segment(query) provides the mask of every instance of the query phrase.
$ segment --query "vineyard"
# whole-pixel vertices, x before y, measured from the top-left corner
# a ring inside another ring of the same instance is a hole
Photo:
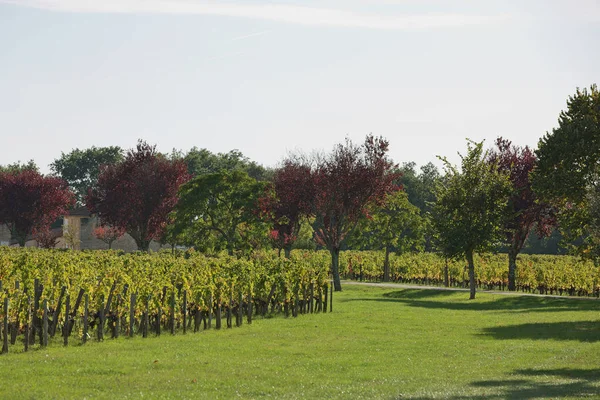
[[[516,282],[518,291],[532,293],[580,296],[600,296],[600,268],[590,261],[571,256],[531,255],[520,255],[517,262],[517,273]],[[465,261],[447,260],[434,253],[408,253],[400,255],[390,254],[390,275],[393,282],[442,286],[446,284],[453,287],[468,287],[468,275]],[[340,254],[340,272],[345,279],[376,281],[381,281],[383,276],[384,253],[372,251],[347,251]],[[483,254],[474,258],[478,288],[490,290],[506,290],[508,282],[508,258],[506,254]]]
[[[292,251],[291,259],[277,257],[275,252],[257,252],[247,259],[226,256],[210,257],[192,251],[184,253],[139,253],[127,254],[110,251],[80,252],[0,247],[0,298],[2,325],[3,352],[20,343],[25,351],[35,343],[46,346],[57,334],[66,346],[71,338],[84,343],[88,340],[102,340],[106,337],[159,335],[163,333],[194,332],[214,328],[241,326],[244,320],[251,324],[253,316],[277,313],[295,317],[302,313],[327,312],[332,293],[329,283],[329,252]],[[517,286],[519,291],[561,295],[600,296],[600,268],[591,262],[568,256],[521,255],[518,261]],[[431,253],[390,255],[391,281],[404,283],[466,287],[468,278],[464,262],[448,260]],[[340,272],[346,279],[382,281],[384,252],[366,251],[345,251],[340,256]],[[505,290],[507,283],[507,256],[500,254],[483,254],[475,260],[479,288]]]
[[[175,333],[215,328],[241,326],[244,319],[251,324],[253,316],[274,313],[296,316],[303,313],[327,312],[329,288],[328,265],[310,253],[296,252],[290,260],[276,257],[274,253],[257,253],[246,259],[223,256],[212,258],[193,252],[179,254],[161,253],[142,253],[126,254],[110,251],[80,252],[0,247],[0,290],[2,325],[3,353],[8,352],[9,347],[21,342],[25,351],[35,342],[45,347],[58,334],[66,346],[72,336],[83,343],[94,338],[101,341],[106,337],[159,335],[163,332]]]

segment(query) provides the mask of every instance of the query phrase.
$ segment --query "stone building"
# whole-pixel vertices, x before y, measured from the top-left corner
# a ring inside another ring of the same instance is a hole
[[[79,207],[72,210],[63,217],[62,227],[53,230],[58,237],[56,248],[71,248],[76,250],[95,249],[108,249],[108,244],[95,237],[93,233],[95,228],[100,225],[97,217],[89,212],[86,207]],[[126,234],[113,242],[111,248],[128,252],[132,252],[137,250],[137,246],[134,239],[128,234]],[[6,225],[0,225],[0,245],[4,245],[17,246],[16,241],[11,239],[10,231]],[[33,238],[29,238],[26,243],[26,247],[34,247],[38,244]],[[153,241],[150,245],[151,250],[156,251],[162,248],[160,244]]]

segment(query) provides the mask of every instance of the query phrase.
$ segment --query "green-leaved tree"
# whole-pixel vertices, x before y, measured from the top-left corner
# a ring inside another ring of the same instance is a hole
[[[576,93],[567,99],[567,109],[561,112],[558,120],[559,126],[540,139],[536,153],[538,160],[536,168],[533,172],[533,187],[540,197],[555,206],[558,212],[559,229],[567,242],[577,241],[584,244],[576,247],[582,255],[591,255],[600,253],[598,232],[592,222],[595,204],[593,200],[597,195],[597,189],[600,184],[600,91],[595,84],[588,89],[577,89]]]
[[[88,190],[96,185],[100,172],[100,168],[105,165],[112,165],[123,160],[123,151],[119,146],[101,147],[99,148],[94,146],[85,150],[75,149],[68,153],[61,153],[61,157],[54,160],[50,167],[54,173],[66,181],[76,196],[77,203],[81,205],[85,202],[85,198],[88,194]]]
[[[406,192],[399,190],[386,196],[382,205],[373,205],[369,208],[368,215],[362,218],[359,222],[349,241],[350,246],[381,250],[385,249],[384,274],[384,281],[389,281],[390,277],[389,254],[393,251],[399,254],[415,250],[422,250],[424,242],[424,221],[420,214],[419,208],[410,203]]]
[[[180,188],[179,199],[173,214],[173,224],[170,229],[169,234],[174,242],[189,245],[201,249],[226,250],[231,255],[237,250],[246,250],[259,246],[268,236],[268,225],[260,219],[258,201],[265,195],[267,184],[256,180],[243,171],[239,170],[227,171],[223,170],[217,173],[197,176]]]
[[[446,158],[441,158],[445,165],[446,175],[442,182],[437,187],[437,201],[432,210],[432,222],[436,235],[437,247],[449,258],[466,258],[468,265],[470,293],[470,299],[474,299],[476,291],[475,269],[473,257],[475,252],[488,251],[499,243],[504,237],[503,225],[507,215],[507,203],[511,188],[508,176],[498,171],[497,167],[486,162],[482,142],[478,143],[469,140],[467,154],[461,157],[461,166],[460,170],[448,162]]]

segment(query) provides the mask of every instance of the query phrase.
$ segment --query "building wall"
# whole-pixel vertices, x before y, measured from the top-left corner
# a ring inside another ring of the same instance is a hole
[[[94,229],[98,226],[98,219],[95,217],[76,217],[80,219],[80,249],[108,249],[108,244],[97,238],[93,234]],[[138,251],[136,241],[128,234],[126,234],[113,242],[111,248],[117,250],[122,250],[126,252]],[[149,248],[154,251],[158,251],[162,247],[159,243],[152,241]]]
[[[58,239],[56,248],[72,248],[76,250],[93,249],[108,249],[108,245],[93,235],[93,230],[98,226],[98,219],[95,217],[71,216],[65,216],[63,222],[63,236]],[[112,249],[128,252],[137,251],[137,246],[134,239],[128,234],[125,235],[112,243]],[[0,245],[9,245],[11,236],[10,231],[6,225],[0,225]],[[157,251],[164,247],[157,242],[152,241],[150,245],[151,251]],[[28,240],[25,244],[26,247],[37,247],[37,242],[34,240]],[[65,235],[72,235],[80,240],[69,241]]]
[[[0,245],[9,245],[10,243],[11,235],[10,231],[6,225],[2,224],[1,226],[0,224]]]

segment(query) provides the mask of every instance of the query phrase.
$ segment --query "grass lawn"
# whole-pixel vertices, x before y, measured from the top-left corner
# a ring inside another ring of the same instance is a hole
[[[172,336],[164,333],[160,338],[108,339],[103,343],[89,342],[84,346],[76,344],[63,348],[58,341],[47,348],[0,356],[1,379],[0,394],[3,398],[239,398],[381,398],[386,399],[409,398],[493,399],[516,398],[600,398],[600,303],[596,300],[562,299],[497,295],[479,293],[476,300],[469,301],[467,293],[413,289],[374,288],[345,285],[343,293],[335,293],[334,313],[308,315],[286,319],[282,317],[255,320],[251,326]]]

